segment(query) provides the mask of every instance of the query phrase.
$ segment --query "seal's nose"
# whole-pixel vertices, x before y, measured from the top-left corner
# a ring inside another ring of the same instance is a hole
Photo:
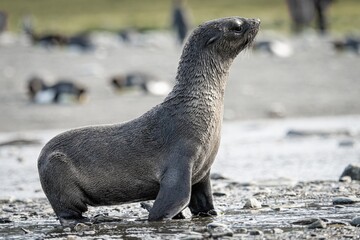
[[[252,19],[250,19],[250,23],[252,28],[259,28],[261,21],[259,18],[254,19],[256,18]]]
[[[260,25],[261,21],[259,18],[255,18],[257,19],[252,19],[253,24],[257,25],[258,27]]]

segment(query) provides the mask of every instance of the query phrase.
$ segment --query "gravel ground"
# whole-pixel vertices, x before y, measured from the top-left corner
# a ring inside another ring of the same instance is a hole
[[[299,182],[292,185],[280,181],[271,185],[255,185],[241,184],[227,180],[215,180],[213,185],[215,202],[219,213],[217,217],[200,218],[196,217],[179,220],[156,222],[147,222],[147,212],[140,208],[140,204],[131,204],[111,207],[91,208],[87,216],[93,221],[85,224],[79,224],[72,228],[62,228],[56,219],[49,204],[44,198],[24,200],[8,199],[1,201],[0,220],[0,238],[7,239],[76,239],[84,237],[89,239],[210,239],[224,238],[229,239],[352,239],[358,239],[360,235],[360,229],[354,225],[359,224],[360,211],[358,198],[354,198],[360,191],[359,182],[341,183],[334,181]],[[258,204],[246,204],[251,199]]]

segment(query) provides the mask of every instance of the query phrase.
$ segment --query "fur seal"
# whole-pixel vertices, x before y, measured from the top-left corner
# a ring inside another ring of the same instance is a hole
[[[195,29],[185,45],[178,68],[175,86],[163,102],[139,117],[129,122],[111,125],[93,126],[70,130],[55,137],[44,146],[38,160],[38,170],[43,189],[56,214],[63,225],[71,221],[81,221],[88,205],[95,206],[116,204],[156,199],[150,211],[148,220],[157,220],[170,219],[180,214],[183,209],[189,207],[193,215],[216,215],[213,204],[210,180],[210,169],[217,153],[220,141],[220,133],[222,121],[224,92],[229,69],[233,60],[240,52],[251,44],[259,29],[260,20],[237,17],[228,17],[203,23]]]

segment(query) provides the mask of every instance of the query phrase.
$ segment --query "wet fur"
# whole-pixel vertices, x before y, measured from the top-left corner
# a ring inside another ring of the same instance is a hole
[[[47,143],[39,156],[38,167],[42,187],[60,221],[82,219],[82,213],[87,210],[87,205],[97,206],[156,199],[150,211],[149,220],[159,220],[172,218],[188,206],[193,214],[216,214],[213,206],[209,173],[219,147],[223,110],[223,100],[227,76],[231,63],[238,53],[250,45],[259,28],[259,20],[232,17],[206,22],[194,30],[183,50],[178,69],[175,87],[164,101],[137,119],[121,124],[86,127],[68,131],[57,136]]]

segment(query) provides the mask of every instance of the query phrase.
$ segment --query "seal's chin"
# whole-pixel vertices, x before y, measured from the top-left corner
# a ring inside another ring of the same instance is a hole
[[[247,49],[252,47],[254,43],[254,40],[258,32],[259,28],[258,24],[257,26],[255,26],[248,30],[249,31],[245,34],[246,36],[243,43],[242,44],[242,49]]]

